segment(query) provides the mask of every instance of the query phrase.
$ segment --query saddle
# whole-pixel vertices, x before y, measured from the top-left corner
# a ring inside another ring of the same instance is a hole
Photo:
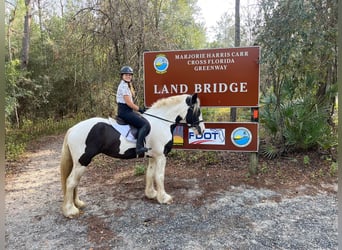
[[[114,119],[110,117],[108,118],[111,124],[115,130],[116,130],[129,141],[134,142],[136,142],[138,131],[139,130],[135,127],[131,125],[126,122],[121,118],[117,116]]]

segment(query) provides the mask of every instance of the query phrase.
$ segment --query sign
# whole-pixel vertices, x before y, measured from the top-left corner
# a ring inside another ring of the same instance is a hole
[[[260,47],[239,47],[237,48],[207,49],[199,50],[144,52],[144,76],[145,106],[150,106],[156,101],[161,98],[176,95],[198,93],[201,100],[201,106],[222,107],[228,106],[233,107],[257,107],[259,104],[259,67]]]
[[[225,129],[223,128],[212,128],[214,129],[207,128],[202,135],[197,135],[192,131],[188,132],[188,144],[192,144],[194,145],[198,144],[205,145],[225,145],[226,142],[225,137]]]
[[[167,51],[144,52],[144,84],[145,106],[149,107],[156,101],[162,98],[177,95],[198,93],[202,107],[250,107],[252,111],[251,122],[239,123],[240,122],[221,123],[205,122],[206,129],[202,135],[196,135],[192,130],[185,126],[178,125],[174,132],[174,148],[185,149],[222,150],[248,152],[257,152],[259,143],[258,133],[259,81],[259,69],[260,47],[246,47],[211,49],[195,50]]]
[[[237,122],[223,123],[217,123],[205,122],[206,129],[202,135],[196,135],[192,130],[185,126],[180,125],[175,128],[174,135],[174,148],[185,149],[219,150],[248,152],[257,152],[259,143],[258,132],[258,122],[247,122],[241,123]]]

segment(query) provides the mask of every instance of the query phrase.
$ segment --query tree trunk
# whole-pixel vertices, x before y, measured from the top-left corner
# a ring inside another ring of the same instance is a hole
[[[235,47],[239,47],[240,45],[240,0],[235,0],[235,40],[234,45]],[[230,117],[230,121],[235,122],[237,119],[237,112],[236,108],[231,108]]]
[[[12,24],[16,17],[17,8],[18,4],[12,6],[15,8],[11,12],[10,18],[8,22],[7,36],[8,46],[8,51],[9,61],[12,61],[12,46],[11,42],[12,34]]]
[[[44,64],[46,67],[48,63],[47,62],[46,50],[44,42],[44,31],[42,21],[42,13],[41,0],[39,0],[37,1],[38,9],[39,22],[40,32],[40,41],[41,55],[43,56],[44,60]]]
[[[30,0],[25,0],[26,13],[24,21],[24,31],[22,43],[21,65],[21,69],[26,70],[28,65],[29,59],[29,51],[30,39],[30,35],[31,15],[31,5]]]

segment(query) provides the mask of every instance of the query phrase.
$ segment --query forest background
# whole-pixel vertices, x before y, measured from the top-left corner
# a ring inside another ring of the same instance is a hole
[[[135,72],[134,78],[138,104],[143,106],[143,51],[195,49],[235,47],[236,43],[236,27],[240,30],[239,46],[261,46],[260,103],[260,154],[269,158],[275,158],[291,152],[302,152],[312,150],[328,152],[337,169],[334,151],[337,145],[337,18],[338,14],[337,0],[259,0],[254,4],[240,9],[238,27],[235,16],[228,12],[224,13],[211,31],[213,38],[209,38],[196,0],[113,0],[103,1],[81,0],[66,1],[28,0],[5,0],[6,53],[5,66],[6,93],[5,97],[6,161],[14,160],[24,152],[28,141],[43,135],[61,133],[78,121],[93,116],[114,116],[116,112],[115,91],[119,81],[119,70],[122,65],[131,65]],[[230,109],[203,109],[205,121],[228,120]],[[249,110],[243,109],[237,111],[237,120],[250,119]]]

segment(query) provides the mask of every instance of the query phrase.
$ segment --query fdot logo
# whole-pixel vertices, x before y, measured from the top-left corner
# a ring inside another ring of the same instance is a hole
[[[209,129],[207,128],[202,135],[195,135],[195,133],[191,131],[189,131],[189,144],[197,144],[216,145],[225,145],[225,129]]]
[[[158,54],[155,59],[154,62],[154,67],[157,73],[159,74],[163,74],[167,72],[168,71],[166,71],[169,65],[169,61],[168,60],[164,54]]]
[[[235,129],[234,129],[231,134],[231,142],[237,147],[245,147],[249,145],[251,143],[252,139],[252,135],[249,129],[248,129],[244,127],[239,127]]]

